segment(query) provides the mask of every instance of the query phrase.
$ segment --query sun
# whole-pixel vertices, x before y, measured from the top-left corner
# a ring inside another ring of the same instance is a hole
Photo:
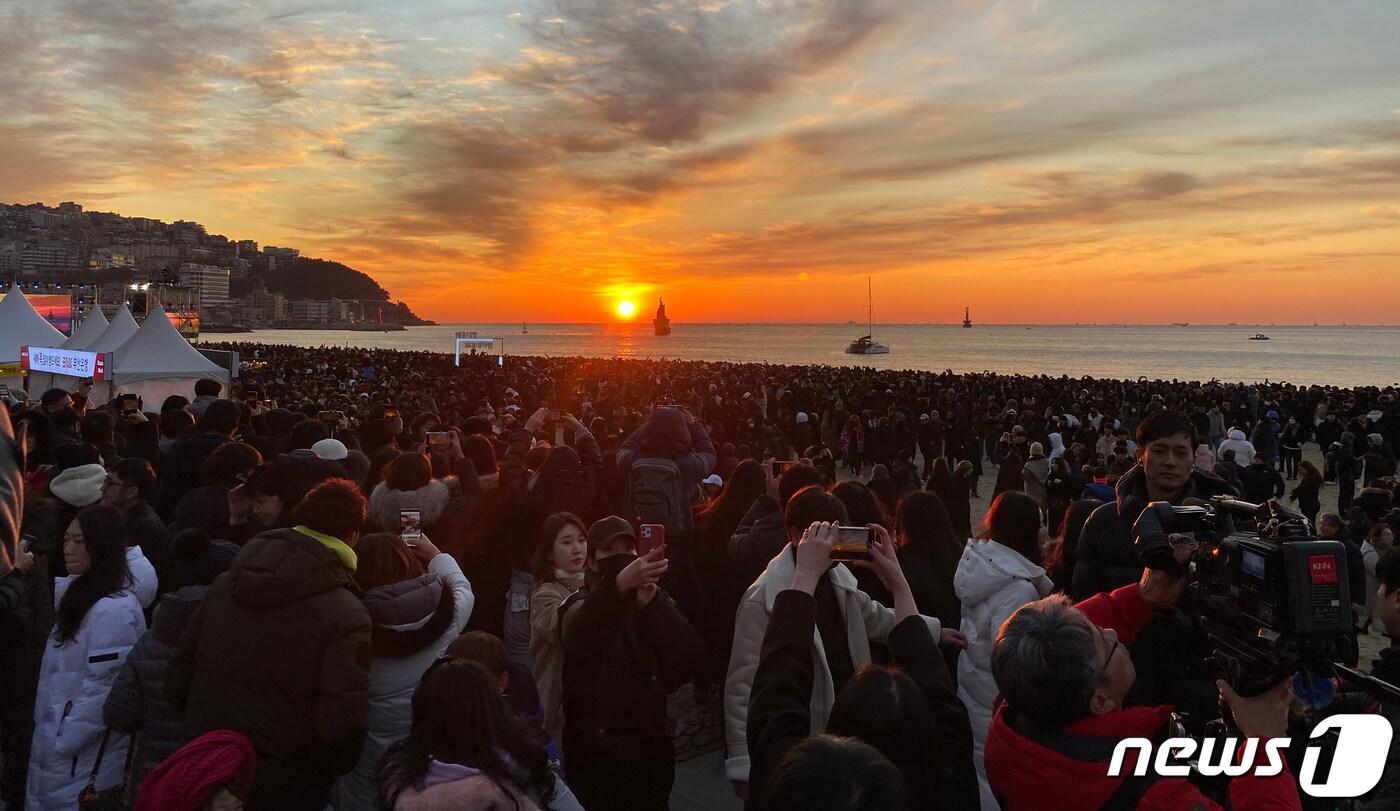
[[[618,302],[617,307],[617,313],[624,318],[630,318],[636,313],[636,308],[633,302],[629,300],[623,300]]]

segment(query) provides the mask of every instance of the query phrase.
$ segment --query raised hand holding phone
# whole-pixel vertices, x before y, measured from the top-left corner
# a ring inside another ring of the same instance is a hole
[[[624,592],[634,590],[648,584],[655,585],[667,570],[669,563],[664,557],[664,547],[658,546],[635,560],[619,572],[615,580],[617,591]]]

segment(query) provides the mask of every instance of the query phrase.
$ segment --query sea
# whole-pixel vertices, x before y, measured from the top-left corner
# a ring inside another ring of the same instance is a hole
[[[967,330],[958,325],[878,325],[875,338],[890,347],[890,354],[866,356],[844,354],[847,343],[865,333],[862,324],[674,324],[671,336],[655,336],[648,322],[629,323],[528,324],[479,323],[415,327],[393,332],[325,330],[258,330],[247,334],[204,335],[202,342],[240,341],[307,346],[336,346],[453,352],[455,334],[461,330],[496,339],[506,355],[644,358],[858,366],[900,370],[972,372],[1105,378],[1207,380],[1234,382],[1285,381],[1302,385],[1371,386],[1400,385],[1400,327],[1279,326],[1262,328],[1229,326],[977,325]],[[1249,340],[1261,328],[1270,340]]]

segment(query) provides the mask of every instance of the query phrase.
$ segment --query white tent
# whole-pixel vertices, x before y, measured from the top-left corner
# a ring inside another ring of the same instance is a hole
[[[100,308],[93,307],[88,315],[61,346],[61,348],[75,350],[86,350],[91,344],[95,343],[109,326],[109,322],[103,314]]]
[[[20,346],[56,347],[65,341],[65,336],[38,313],[29,302],[16,284],[11,287],[9,292],[0,302],[0,363],[14,363],[20,360]]]
[[[96,352],[113,352],[123,345],[135,335],[139,328],[129,309],[128,305],[123,304],[118,310],[105,330],[85,348],[85,351]]]
[[[219,380],[226,388],[230,381],[229,372],[205,358],[181,336],[160,306],[156,305],[148,313],[144,321],[133,337],[114,351],[109,377],[121,392],[139,394],[150,409],[167,397],[176,393],[192,398],[195,381],[204,378]]]

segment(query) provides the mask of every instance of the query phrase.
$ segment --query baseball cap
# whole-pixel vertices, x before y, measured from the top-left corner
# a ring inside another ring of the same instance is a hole
[[[594,522],[590,527],[588,533],[588,543],[590,550],[595,550],[610,544],[614,539],[624,536],[636,539],[636,533],[631,523],[622,517],[615,515],[610,515]]]
[[[702,480],[702,484],[718,486],[723,486],[723,479],[717,474],[711,474]]]

